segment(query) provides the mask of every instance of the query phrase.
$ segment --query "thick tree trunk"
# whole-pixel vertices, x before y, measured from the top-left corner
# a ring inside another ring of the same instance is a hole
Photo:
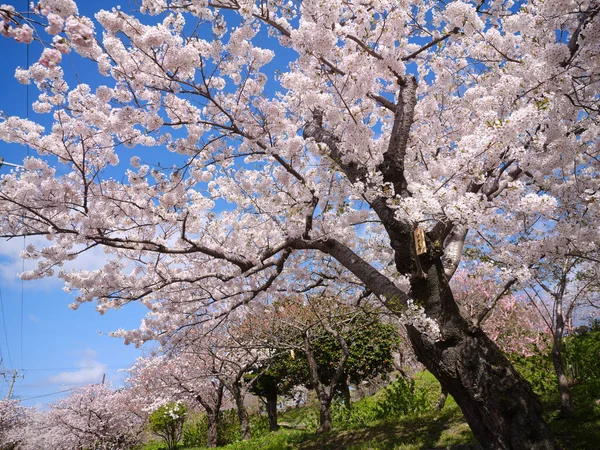
[[[318,429],[317,428],[317,433],[322,433],[326,432],[331,431],[332,427],[331,412],[331,399],[325,398],[319,398],[319,409],[320,425]]]
[[[218,443],[218,435],[219,415],[218,411],[215,413],[207,413],[207,447],[212,448],[217,447]]]
[[[575,408],[571,395],[569,385],[569,380],[565,372],[562,356],[562,344],[561,339],[557,337],[555,332],[552,350],[551,352],[553,364],[557,378],[558,384],[558,389],[560,397],[561,410],[561,414],[565,416],[570,416],[574,414]],[[559,334],[562,335],[562,330]]]
[[[271,431],[275,431],[279,429],[277,418],[277,396],[276,392],[274,393],[269,393],[266,397],[266,407],[269,423],[269,427]]]
[[[512,366],[492,341],[478,328],[474,326],[462,316],[454,300],[439,259],[427,265],[427,278],[413,278],[412,293],[418,304],[423,305],[427,317],[434,319],[440,329],[440,336],[435,340],[413,326],[407,326],[409,336],[417,357],[439,380],[443,389],[453,396],[463,412],[476,438],[485,450],[546,450],[557,448],[542,416],[541,404],[529,385]]]
[[[237,387],[235,387],[231,390],[236,404],[237,413],[240,425],[240,431],[242,440],[248,440],[251,438],[249,417],[246,409],[244,403],[244,399],[241,393],[241,390]]]

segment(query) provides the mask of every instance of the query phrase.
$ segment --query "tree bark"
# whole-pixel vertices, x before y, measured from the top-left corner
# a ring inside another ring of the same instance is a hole
[[[574,415],[575,408],[570,391],[569,384],[570,386],[569,380],[565,372],[562,356],[562,335],[564,326],[557,323],[554,335],[552,351],[551,352],[553,364],[557,378],[558,384],[558,389],[560,397],[560,404],[561,414],[566,417]],[[556,321],[562,323],[561,319]]]
[[[555,443],[542,417],[541,404],[529,385],[512,366],[496,346],[479,328],[475,327],[462,316],[454,300],[440,260],[428,265],[427,278],[413,278],[412,291],[415,299],[424,307],[427,317],[434,319],[440,328],[441,338],[434,342],[430,337],[410,324],[407,328],[410,339],[418,359],[439,379],[443,389],[453,396],[463,412],[476,438],[485,450],[547,450],[556,449]]]
[[[207,415],[207,447],[212,448],[217,447],[218,443],[219,414],[221,407],[224,389],[224,385],[222,383],[218,383],[215,387],[215,401],[212,403],[203,399],[202,395],[197,395],[196,399],[201,405],[204,408]]]
[[[331,431],[332,427],[331,412],[331,398],[319,398],[319,409],[320,425],[318,429],[317,428],[317,433],[323,433]]]
[[[275,431],[279,429],[277,419],[277,392],[273,393],[269,392],[266,397],[266,407],[269,423],[269,427],[271,431]]]
[[[241,390],[238,386],[234,385],[231,390],[233,396],[236,404],[237,413],[240,425],[240,431],[242,440],[249,440],[251,436],[249,418],[247,411],[244,405],[244,399]]]
[[[219,411],[215,412],[207,413],[207,447],[214,448],[218,446],[218,435],[219,415]]]

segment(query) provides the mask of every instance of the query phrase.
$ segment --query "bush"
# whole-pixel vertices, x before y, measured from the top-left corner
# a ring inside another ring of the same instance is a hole
[[[397,417],[405,415],[413,415],[428,411],[431,407],[427,397],[426,389],[416,388],[414,380],[400,377],[384,389],[383,397],[377,404],[375,408],[375,414],[378,419],[387,419],[391,417]]]
[[[510,359],[517,370],[531,385],[535,393],[543,397],[555,396],[557,389],[557,379],[549,350],[544,353],[538,351],[530,356],[514,355],[510,355]]]
[[[565,358],[570,375],[575,382],[574,392],[584,403],[589,403],[600,398],[600,354],[600,327],[596,325],[590,329],[583,330],[579,333],[565,339]]]
[[[375,407],[371,402],[364,401],[360,401],[353,404],[351,409],[346,408],[342,401],[336,399],[333,403],[331,409],[332,419],[334,426],[349,429],[366,427],[371,423],[378,418]]]
[[[183,429],[182,444],[183,442],[184,447],[203,447],[207,445],[207,418],[206,414],[201,414],[194,416],[193,420],[188,421],[184,424]]]
[[[255,414],[250,416],[250,422],[251,434],[253,439],[262,437],[270,433],[269,421],[268,417],[259,414]]]
[[[185,447],[205,447],[207,444],[207,438],[208,426],[206,413],[195,415],[193,420],[186,422],[183,428],[183,435],[182,442]],[[221,446],[227,445],[241,440],[239,425],[239,421],[235,410],[219,411],[218,438],[218,445]],[[251,417],[251,423],[252,431],[257,430],[261,427],[255,422],[253,426],[253,421]],[[268,428],[268,421],[266,427]]]
[[[177,444],[181,439],[183,426],[186,416],[186,409],[185,405],[178,403],[170,403],[162,406],[150,414],[149,419],[151,431],[165,440],[168,450],[172,450],[176,448]]]

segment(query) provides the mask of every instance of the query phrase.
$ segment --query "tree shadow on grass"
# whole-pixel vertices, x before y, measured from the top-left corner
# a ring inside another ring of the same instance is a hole
[[[408,450],[442,449],[463,450],[477,449],[473,435],[461,414],[454,409],[440,413],[425,414],[415,417],[406,417],[390,422],[383,422],[367,428],[361,429],[334,431],[326,434],[312,436],[299,445],[299,450],[325,450],[358,449],[387,450],[397,449]]]

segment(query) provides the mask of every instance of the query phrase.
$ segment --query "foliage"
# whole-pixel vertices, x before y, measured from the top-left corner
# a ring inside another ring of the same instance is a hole
[[[207,415],[203,413],[191,417],[183,426],[182,439],[183,445],[187,447],[198,446],[206,446],[207,440]],[[235,409],[230,409],[219,412],[218,435],[218,446],[227,445],[240,440],[240,429],[237,415]],[[261,420],[255,416],[251,416],[251,427],[254,435],[255,430],[260,435],[264,425]]]
[[[339,400],[333,402],[331,409],[332,420],[335,427],[345,429],[363,428],[369,425],[373,422],[378,419],[377,411],[373,404],[364,400],[353,403],[352,408],[348,408]]]
[[[398,348],[399,338],[395,326],[387,324],[366,315],[360,314],[352,320],[348,327],[344,329],[343,338],[348,342],[349,354],[345,367],[345,373],[352,384],[358,384],[363,381],[381,374],[386,374],[393,369],[393,360],[392,353]],[[341,358],[341,348],[336,338],[329,333],[324,332],[315,339],[314,346],[314,351],[319,367],[319,371],[322,379],[325,383],[332,377],[336,362]]]
[[[250,423],[251,433],[253,437],[258,438],[262,436],[266,435],[270,433],[269,422],[268,417],[264,415],[258,414],[254,414],[250,416]]]
[[[378,402],[376,409],[376,414],[379,419],[388,419],[400,416],[417,414],[425,412],[431,409],[431,406],[427,399],[427,395],[426,390],[416,386],[413,379],[407,379],[403,377],[398,377],[394,382],[384,388],[383,398]]]
[[[570,375],[575,384],[574,391],[578,396],[582,396],[589,402],[600,398],[600,327],[596,324],[589,329],[582,329],[578,333],[568,337],[564,340],[565,356]]]
[[[557,388],[557,379],[549,350],[542,351],[537,350],[528,356],[520,355],[509,355],[514,366],[519,372],[531,385],[536,394],[547,397],[555,395]]]
[[[150,427],[151,431],[162,438],[166,443],[169,450],[175,449],[182,436],[182,431],[187,412],[187,409],[183,403],[168,403],[158,408],[150,414],[149,419]]]

